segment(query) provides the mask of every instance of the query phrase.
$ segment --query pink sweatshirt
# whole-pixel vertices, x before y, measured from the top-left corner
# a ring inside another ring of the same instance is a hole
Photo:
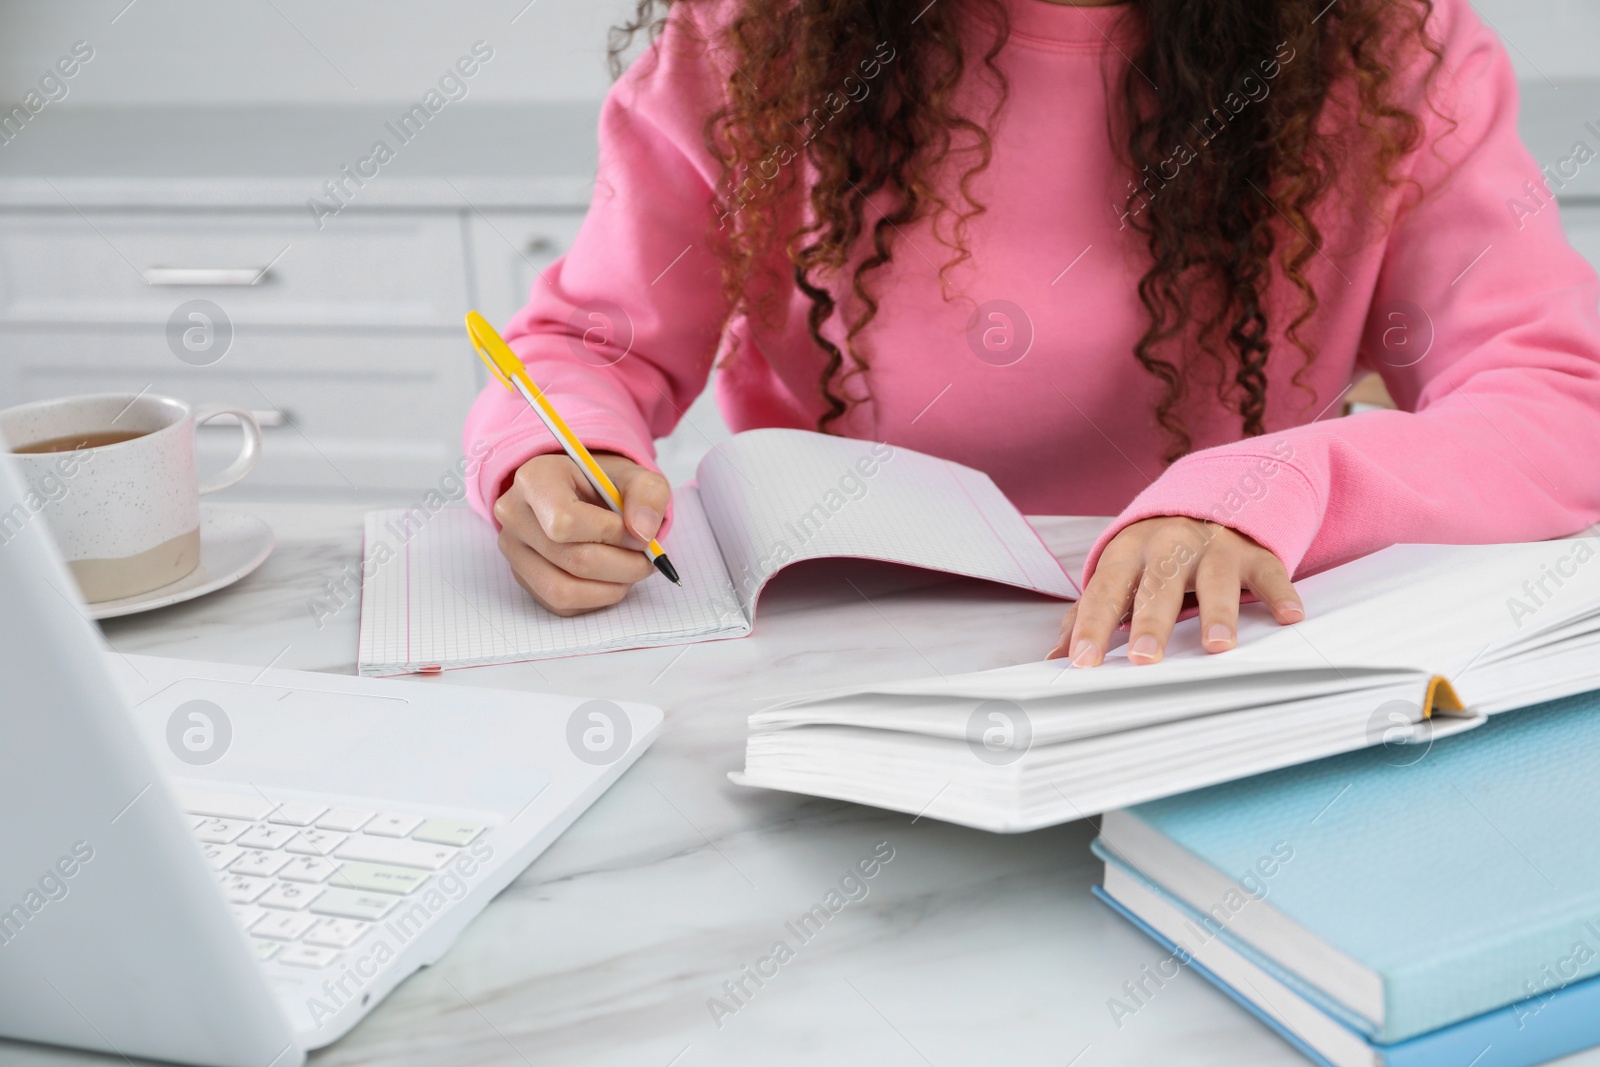
[[[907,228],[874,283],[884,308],[864,336],[871,398],[834,426],[839,431],[945,457],[984,470],[1026,513],[1119,515],[1089,560],[1085,580],[1108,537],[1132,521],[1163,514],[1216,519],[1267,546],[1298,576],[1397,542],[1471,543],[1541,539],[1576,531],[1600,517],[1600,294],[1594,270],[1569,246],[1539,168],[1517,136],[1517,86],[1505,51],[1464,0],[1436,0],[1434,31],[1446,48],[1435,99],[1459,121],[1453,131],[1417,95],[1408,100],[1434,144],[1402,165],[1429,194],[1384,235],[1362,240],[1337,201],[1318,216],[1326,240],[1308,268],[1321,308],[1307,330],[1321,350],[1299,390],[1289,380],[1301,361],[1276,314],[1266,436],[1241,440],[1238,419],[1214,400],[1188,408],[1198,450],[1166,468],[1152,412],[1159,388],[1131,355],[1145,317],[1134,288],[1147,260],[1140,239],[1121,217],[1129,175],[1117,168],[1106,130],[1107,85],[1118,85],[1137,27],[1124,8],[1079,8],[1032,0],[1007,0],[1013,31],[1000,59],[1011,97],[993,130],[994,162],[973,186],[987,212],[972,223],[972,261],[945,272],[953,298],[942,296],[938,267],[950,256],[923,224]],[[595,199],[573,248],[546,271],[504,335],[587,445],[653,463],[653,439],[668,434],[707,382],[725,313],[716,258],[705,237],[719,219],[719,173],[701,138],[724,74],[678,8],[660,44],[617,83],[603,108]],[[804,328],[809,301],[793,290],[777,326],[735,325],[717,382],[718,405],[734,431],[771,426],[816,428],[823,357]],[[478,398],[464,429],[468,449],[493,449],[470,492],[483,515],[521,462],[558,447],[517,398],[493,384]],[[1354,376],[1377,369],[1402,409],[1334,417]]]

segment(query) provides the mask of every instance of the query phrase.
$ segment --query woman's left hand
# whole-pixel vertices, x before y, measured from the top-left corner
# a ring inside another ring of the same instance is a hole
[[[1247,590],[1268,605],[1277,623],[1288,625],[1304,619],[1304,607],[1280,558],[1247,536],[1219,524],[1181,517],[1161,516],[1134,522],[1119,532],[1104,549],[1082,598],[1064,615],[1059,642],[1046,659],[1070,656],[1073,666],[1090,667],[1103,663],[1114,630],[1132,612],[1127,659],[1138,665],[1160,661],[1189,591],[1197,593],[1203,648],[1213,654],[1235,647],[1241,590]]]

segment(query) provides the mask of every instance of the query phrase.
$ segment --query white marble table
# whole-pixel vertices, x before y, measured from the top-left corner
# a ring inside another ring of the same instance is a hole
[[[413,976],[347,1038],[313,1057],[319,1067],[439,1065],[698,1067],[711,1064],[968,1065],[1299,1067],[1307,1061],[1200,979],[1185,972],[1117,1027],[1106,1002],[1161,953],[1090,895],[1099,868],[1086,849],[1094,828],[1083,822],[1018,836],[999,836],[848,804],[736,787],[725,774],[742,764],[745,713],[783,695],[835,684],[1003,666],[1043,655],[1056,629],[1061,605],[1018,592],[909,572],[834,566],[783,575],[763,599],[755,634],[744,640],[452,672],[414,684],[558,690],[653,702],[667,712],[666,730],[635,767],[481,915],[440,963]],[[361,508],[352,505],[233,505],[266,518],[278,534],[278,550],[259,572],[229,590],[190,604],[104,624],[118,650],[352,674],[359,609],[353,604],[318,627],[308,603],[358,560]],[[845,908],[733,1014],[715,1021],[707,1003],[788,933],[784,925],[821,900],[852,863],[884,841],[895,851],[861,900]],[[0,1063],[9,1067],[120,1062],[82,1053],[0,1043]],[[1058,519],[1040,523],[1048,541],[1074,567],[1099,522]],[[1563,1062],[1600,1066],[1598,1052]]]

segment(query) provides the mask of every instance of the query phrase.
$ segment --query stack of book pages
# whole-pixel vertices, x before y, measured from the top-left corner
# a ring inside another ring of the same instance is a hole
[[[1397,545],[1297,582],[1308,613],[1303,623],[1279,627],[1259,603],[1242,608],[1237,649],[1211,656],[1200,648],[1197,618],[1178,624],[1163,662],[1136,667],[1117,651],[1099,668],[1074,670],[1061,661],[822,693],[751,714],[745,768],[729,777],[743,784],[854,801],[1006,833],[1034,829],[1372,745],[1430,741],[1482,725],[1488,715],[1600,687],[1600,563],[1589,539],[1480,546]]]

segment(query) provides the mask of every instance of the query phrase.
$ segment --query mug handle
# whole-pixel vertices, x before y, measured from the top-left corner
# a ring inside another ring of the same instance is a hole
[[[229,487],[239,482],[251,472],[259,460],[263,439],[261,428],[253,413],[247,409],[223,405],[200,405],[193,411],[196,427],[223,414],[231,414],[237,417],[244,434],[244,446],[237,458],[209,482],[200,485],[198,491],[203,496]]]

